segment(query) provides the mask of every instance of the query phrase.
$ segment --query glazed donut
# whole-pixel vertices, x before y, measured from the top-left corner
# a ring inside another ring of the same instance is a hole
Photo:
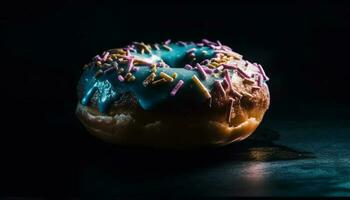
[[[124,48],[110,49],[94,57],[90,63],[85,65],[77,88],[79,101],[76,110],[77,116],[90,133],[105,141],[120,145],[184,149],[205,146],[220,146],[245,139],[257,128],[270,104],[269,90],[265,81],[269,80],[260,64],[250,62],[242,59],[241,55],[233,51],[227,46],[220,43],[203,39],[200,43],[178,41],[174,42],[168,40],[159,44],[146,44],[142,42],[134,42]]]

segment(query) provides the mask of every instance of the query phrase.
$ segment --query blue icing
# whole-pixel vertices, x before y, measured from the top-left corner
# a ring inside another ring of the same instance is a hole
[[[174,50],[170,51],[162,49],[158,50],[152,50],[152,54],[158,56],[172,68],[157,67],[157,80],[161,71],[170,75],[176,72],[178,76],[173,82],[162,83],[162,84],[155,86],[150,86],[144,87],[142,83],[146,77],[150,75],[150,68],[147,66],[140,66],[139,70],[133,73],[136,79],[130,82],[120,82],[117,78],[118,74],[115,71],[104,74],[96,78],[94,77],[99,67],[91,67],[84,71],[79,83],[83,90],[83,96],[80,102],[84,105],[88,105],[90,99],[97,91],[98,95],[98,108],[100,112],[106,112],[110,104],[119,99],[123,93],[129,92],[136,96],[141,107],[146,110],[150,110],[155,108],[162,103],[169,103],[168,106],[174,106],[176,101],[176,106],[185,105],[189,103],[197,103],[204,102],[206,99],[192,80],[192,76],[195,75],[200,78],[200,76],[196,70],[188,70],[183,68],[185,64],[186,50],[193,48],[197,48],[196,54],[197,62],[209,58],[213,57],[213,49],[205,46],[203,47],[199,47],[195,45],[182,46],[174,44],[168,44]],[[214,81],[217,79],[223,79],[212,76],[208,76],[206,80],[201,79],[201,81],[209,91],[212,89]],[[179,80],[184,80],[184,85],[175,96],[171,96],[170,93],[173,88]],[[152,57],[146,54],[141,57],[148,58]],[[133,53],[134,56],[141,56],[141,54]],[[203,50],[207,51],[207,54],[201,54]]]

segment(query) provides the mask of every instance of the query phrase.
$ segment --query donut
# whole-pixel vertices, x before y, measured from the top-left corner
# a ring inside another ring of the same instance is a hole
[[[198,43],[181,41],[173,42],[169,40],[160,43],[148,44],[141,42],[133,42],[123,48],[110,49],[94,57],[90,63],[84,65],[82,74],[77,86],[78,96],[76,115],[89,132],[104,141],[123,146],[184,149],[208,146],[221,146],[245,139],[257,128],[269,106],[270,102],[269,90],[266,83],[269,79],[260,64],[250,62],[219,41],[214,42],[204,39]]]

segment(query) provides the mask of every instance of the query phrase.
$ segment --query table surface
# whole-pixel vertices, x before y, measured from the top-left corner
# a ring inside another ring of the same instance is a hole
[[[135,195],[140,196],[148,195],[185,196],[316,196],[350,196],[350,134],[349,120],[335,120],[330,122],[325,120],[310,121],[305,120],[297,122],[287,119],[264,121],[264,127],[260,128],[252,138],[243,142],[216,149],[207,149],[189,152],[161,152],[149,150],[133,150],[115,147],[110,152],[103,156],[83,164],[79,170],[78,186],[79,194],[83,197],[104,199],[102,197]]]

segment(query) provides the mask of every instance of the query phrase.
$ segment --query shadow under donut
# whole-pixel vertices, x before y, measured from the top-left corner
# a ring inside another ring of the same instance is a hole
[[[260,127],[256,131],[249,139],[223,147],[217,148],[207,148],[189,151],[164,151],[152,149],[140,149],[120,147],[111,145],[105,145],[103,152],[105,153],[97,158],[92,157],[82,168],[79,184],[80,193],[89,197],[95,196],[104,199],[100,195],[114,195],[119,196],[138,195],[157,195],[162,194],[166,195],[170,192],[176,192],[172,195],[187,195],[183,193],[189,192],[195,195],[201,194],[201,189],[195,188],[204,186],[187,185],[197,179],[196,183],[206,185],[213,185],[210,181],[218,177],[211,177],[207,171],[218,170],[230,171],[230,167],[256,174],[252,177],[245,177],[243,181],[245,181],[249,184],[261,184],[263,172],[258,172],[260,167],[269,162],[276,161],[292,160],[314,158],[313,153],[296,150],[285,146],[274,144],[274,141],[279,138],[279,134],[275,131],[268,128]],[[234,180],[224,180],[229,182]]]

